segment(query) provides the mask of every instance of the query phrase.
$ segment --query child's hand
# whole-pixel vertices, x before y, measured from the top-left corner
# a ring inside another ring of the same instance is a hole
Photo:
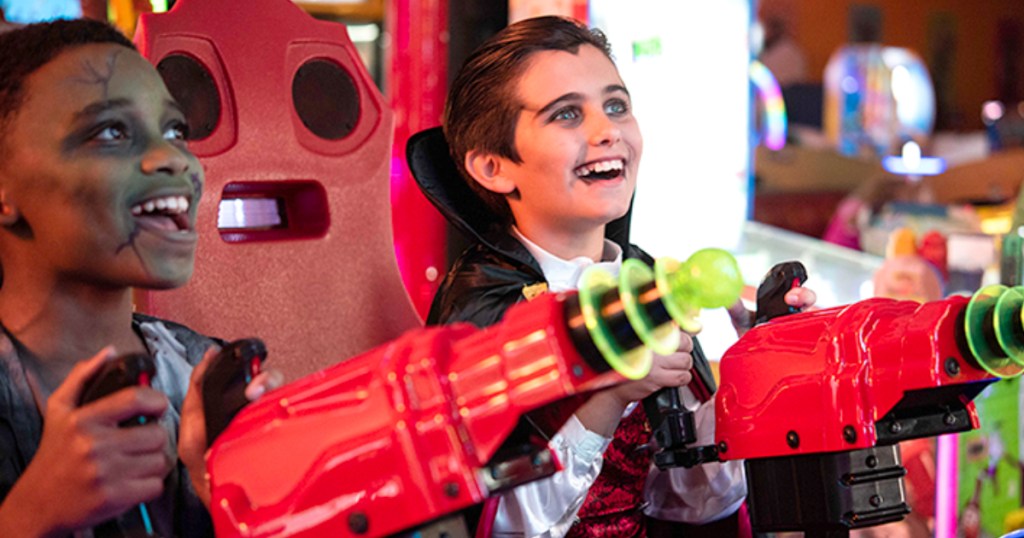
[[[753,322],[755,318],[755,312],[748,310],[741,299],[727,309],[737,335],[741,337],[753,326]],[[811,289],[804,287],[796,287],[789,290],[784,296],[784,300],[786,304],[796,308],[803,312],[813,306],[816,301],[816,295]]]
[[[682,333],[678,352],[665,356],[655,355],[651,370],[646,377],[640,380],[628,382],[595,393],[576,412],[577,417],[586,429],[604,437],[612,437],[627,406],[633,402],[639,401],[663,387],[676,387],[688,384],[692,379],[691,369],[693,364],[691,353],[693,346],[693,340],[688,334]]]
[[[693,364],[691,353],[693,349],[693,341],[691,336],[682,331],[680,344],[676,353],[664,356],[655,354],[651,370],[644,379],[621,384],[608,390],[618,397],[625,404],[641,400],[660,389],[664,387],[679,387],[688,384],[692,379],[691,371]]]
[[[798,309],[802,312],[813,306],[816,301],[816,295],[811,289],[804,287],[795,287],[787,292],[784,299],[787,304]]]
[[[162,492],[164,479],[173,466],[165,449],[168,442],[167,432],[155,420],[145,425],[122,428],[118,423],[139,416],[160,417],[165,411],[169,402],[163,393],[148,387],[134,387],[125,389],[81,407],[77,406],[85,384],[115,352],[109,346],[92,358],[76,365],[47,401],[42,438],[37,453],[0,508],[0,536],[28,536],[61,535],[97,524],[120,514],[140,503],[151,500]]]
[[[178,456],[187,467],[195,492],[200,499],[208,508],[210,500],[209,484],[205,464],[205,454],[207,446],[206,427],[202,397],[202,379],[212,360],[221,349],[217,346],[213,346],[206,351],[202,361],[194,368],[190,378],[190,385],[183,404],[179,429]],[[253,402],[267,392],[281,386],[284,380],[283,374],[278,370],[270,368],[262,371],[250,382],[245,391],[246,397]]]

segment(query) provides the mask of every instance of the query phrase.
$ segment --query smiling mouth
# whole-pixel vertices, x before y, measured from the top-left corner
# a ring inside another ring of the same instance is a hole
[[[186,196],[176,195],[169,195],[150,198],[136,204],[130,208],[131,213],[140,224],[144,224],[147,228],[172,232],[188,232],[192,230],[189,214],[190,201]]]
[[[580,166],[574,169],[574,173],[581,179],[588,181],[613,179],[621,176],[625,168],[625,161],[622,159],[611,159],[591,162]]]

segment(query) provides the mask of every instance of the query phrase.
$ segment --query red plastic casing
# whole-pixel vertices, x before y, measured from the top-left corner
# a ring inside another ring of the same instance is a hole
[[[716,438],[722,460],[776,457],[867,448],[878,444],[875,423],[893,409],[908,391],[990,381],[995,378],[964,355],[956,339],[968,298],[954,297],[927,303],[876,298],[851,305],[780,317],[753,328],[725,353],[720,364],[721,382],[716,401]],[[966,402],[973,428],[978,426],[974,404]],[[786,441],[790,431],[798,434],[799,444],[795,448]],[[954,376],[945,365],[950,357],[957,362]],[[852,427],[856,436],[843,435],[846,427]]]
[[[421,324],[400,278],[393,249],[389,189],[393,116],[359,58],[343,24],[315,20],[288,0],[178,0],[168,13],[142,15],[135,40],[143,55],[156,65],[172,56],[198,63],[216,87],[221,112],[210,134],[189,144],[205,168],[204,199],[197,212],[198,245],[194,275],[188,285],[173,291],[137,293],[139,311],[170,318],[229,340],[258,334],[272,352],[269,361],[293,379],[329,365],[328,359],[357,355]],[[295,86],[299,69],[313,62],[334,66],[351,84],[355,98],[341,101],[328,84],[319,98],[354,112],[350,131],[337,138],[318,136],[296,111],[294,94],[315,95]],[[222,199],[276,199],[287,215],[283,225],[262,229],[218,229],[218,210]],[[202,87],[202,77],[187,81],[186,90]]]
[[[207,459],[213,498],[211,508],[218,537],[312,536],[380,536],[415,527],[482,501],[487,495],[479,474],[525,412],[623,380],[615,371],[597,373],[574,348],[563,313],[566,294],[545,294],[530,302],[513,306],[500,324],[480,331],[467,323],[412,331],[390,343],[316,373],[273,392],[243,410],[213,445]],[[362,525],[363,534],[356,534],[350,525],[353,520]]]

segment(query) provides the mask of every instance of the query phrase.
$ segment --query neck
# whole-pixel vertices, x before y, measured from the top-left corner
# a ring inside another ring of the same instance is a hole
[[[107,345],[114,345],[119,353],[145,350],[144,344],[133,331],[131,323],[132,308],[130,288],[101,288],[91,285],[42,282],[37,278],[19,278],[17,274],[11,274],[5,269],[3,286],[0,290],[0,319],[7,331],[27,349],[42,381],[53,387],[60,383],[75,364],[93,356]]]
[[[560,258],[568,260],[580,257],[585,257],[597,262],[602,261],[604,250],[604,225],[584,231],[565,232],[560,230],[552,230],[541,227],[522,226],[516,225],[521,234],[546,251]]]

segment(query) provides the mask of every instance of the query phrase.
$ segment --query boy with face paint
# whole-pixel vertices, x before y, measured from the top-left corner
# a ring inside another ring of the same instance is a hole
[[[616,274],[624,256],[652,262],[650,256],[627,241],[628,219],[643,143],[627,89],[612,61],[605,36],[574,21],[556,17],[539,17],[511,25],[478,48],[463,66],[450,89],[444,120],[444,132],[457,168],[476,196],[471,199],[444,181],[459,182],[459,178],[439,178],[439,185],[424,185],[446,217],[476,240],[454,264],[435,297],[427,324],[468,321],[482,327],[497,322],[508,307],[542,292],[577,289],[583,269],[596,264]],[[747,493],[740,463],[712,464],[660,473],[651,466],[650,453],[640,447],[650,441],[650,429],[639,401],[662,387],[683,387],[691,381],[692,339],[684,333],[678,353],[656,358],[650,374],[643,380],[623,384],[591,396],[551,441],[565,469],[551,477],[522,486],[501,497],[493,527],[495,536],[645,536],[660,519],[702,524],[735,514]],[[696,408],[700,444],[713,443],[713,403]],[[785,297],[790,305],[810,305],[815,300],[811,291],[798,288]],[[740,305],[731,310],[738,330],[749,327],[750,313]],[[696,406],[691,394],[684,387],[683,396]],[[721,527],[707,533],[725,536]]]
[[[166,289],[184,285],[191,276],[196,243],[195,211],[203,186],[203,168],[186,147],[187,128],[183,114],[155,70],[117,30],[97,21],[77,20],[30,25],[0,35],[0,173],[0,483],[0,536],[64,536],[126,514],[145,501],[155,531],[162,536],[204,536],[213,532],[201,500],[209,499],[203,460],[206,445],[200,393],[195,387],[215,348],[213,340],[170,322],[132,313],[131,288]],[[81,407],[77,405],[85,383],[112,356],[139,351],[153,355],[158,370],[151,387],[128,388]],[[267,373],[254,380],[247,391],[251,398],[280,383],[279,373]],[[142,426],[120,429],[119,422],[139,416],[161,417]],[[123,529],[137,523],[123,517],[118,524]]]

